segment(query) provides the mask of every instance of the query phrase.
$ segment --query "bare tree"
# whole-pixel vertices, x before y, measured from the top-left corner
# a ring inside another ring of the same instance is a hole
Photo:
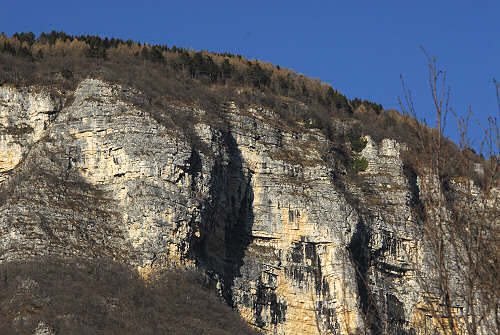
[[[417,138],[425,159],[417,161],[419,197],[421,208],[421,214],[418,219],[423,238],[421,248],[423,256],[421,261],[414,264],[416,278],[421,290],[422,304],[418,307],[427,317],[422,317],[421,332],[426,335],[429,331],[447,334],[500,334],[500,254],[499,157],[500,139],[497,117],[491,116],[483,128],[482,150],[488,159],[482,160],[472,151],[469,130],[470,120],[477,120],[470,107],[466,116],[461,116],[449,106],[450,91],[446,81],[446,72],[439,69],[435,57],[430,57],[422,47],[428,62],[428,83],[431,91],[436,119],[436,129],[416,125]],[[460,134],[459,157],[449,157],[447,148],[448,144],[443,135],[449,111],[454,115]],[[404,97],[399,101],[402,111],[417,118],[411,93],[403,81]],[[494,80],[500,114],[499,83]],[[459,175],[450,172],[459,171]]]

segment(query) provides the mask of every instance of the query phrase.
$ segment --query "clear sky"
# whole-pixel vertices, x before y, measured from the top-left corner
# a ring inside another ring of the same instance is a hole
[[[500,0],[368,1],[315,1],[271,0],[238,1],[148,1],[110,0],[62,1],[2,0],[0,7],[0,30],[10,34],[21,31],[46,32],[57,30],[72,34],[91,34],[192,48],[241,54],[247,58],[268,61],[329,83],[350,98],[358,97],[380,103],[386,108],[398,108],[397,99],[402,93],[400,78],[401,73],[413,93],[417,112],[433,124],[432,106],[427,81],[426,59],[419,45],[436,57],[443,70],[447,71],[451,93],[452,107],[459,113],[467,112],[469,104],[480,121],[485,123],[488,116],[499,116],[492,77],[500,79]],[[478,145],[481,131],[475,127],[473,134]],[[449,128],[448,135],[456,140],[456,132]],[[451,118],[447,123],[451,125],[456,122]]]

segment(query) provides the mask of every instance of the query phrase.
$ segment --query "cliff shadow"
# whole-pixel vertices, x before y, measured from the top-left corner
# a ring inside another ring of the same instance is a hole
[[[251,233],[254,220],[253,201],[254,195],[251,183],[252,171],[244,166],[243,158],[232,132],[228,131],[223,134],[223,141],[229,157],[229,161],[217,160],[211,171],[210,193],[209,200],[203,204],[200,237],[191,241],[191,246],[198,266],[206,271],[214,284],[218,282],[222,282],[221,293],[229,305],[234,306],[232,291],[235,279],[240,276],[246,249],[252,241]]]
[[[96,258],[103,257],[115,257],[117,261],[127,262],[134,259],[126,256],[128,251],[133,249],[132,245],[126,241],[125,233],[120,227],[122,217],[119,211],[119,206],[108,191],[86,181],[74,167],[75,161],[79,155],[66,146],[49,143],[44,138],[34,148],[6,182],[0,186],[0,193],[7,195],[0,205],[0,224],[8,231],[18,231],[17,239],[10,239],[5,235],[6,244],[0,250],[0,254],[9,253],[12,259],[29,259],[41,256],[86,257]]]

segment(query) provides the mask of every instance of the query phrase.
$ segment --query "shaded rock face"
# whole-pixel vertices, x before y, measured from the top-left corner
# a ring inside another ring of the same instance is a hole
[[[54,116],[62,108],[61,100],[47,92],[40,93],[33,89],[15,90],[8,87],[0,87],[0,182],[6,179],[8,172],[18,165],[23,157],[31,147],[31,145],[42,137]]]
[[[424,254],[412,207],[418,195],[417,178],[404,170],[400,157],[401,148],[395,141],[385,140],[378,146],[370,140],[361,154],[370,162],[361,184],[339,186],[332,163],[323,154],[330,144],[319,132],[312,130],[299,132],[280,123],[276,115],[261,109],[241,110],[231,104],[224,110],[228,128],[224,133],[201,121],[192,125],[201,145],[196,147],[179,132],[165,127],[147,113],[128,102],[136,91],[89,78],[79,85],[70,102],[42,90],[0,88],[0,262],[40,255],[55,255],[96,257],[107,256],[135,265],[145,275],[160,267],[197,267],[205,271],[215,282],[220,294],[251,324],[270,334],[351,334],[369,329],[373,333],[416,334],[412,321],[418,305],[422,300],[412,267]],[[203,116],[203,111],[176,106],[176,112]],[[42,324],[39,333],[48,332]]]

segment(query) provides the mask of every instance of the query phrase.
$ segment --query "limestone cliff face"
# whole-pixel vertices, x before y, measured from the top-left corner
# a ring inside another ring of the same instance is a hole
[[[221,294],[248,322],[270,334],[354,334],[374,323],[382,324],[385,333],[411,334],[419,331],[415,321],[421,309],[422,293],[411,267],[426,255],[412,206],[418,185],[416,176],[411,176],[403,168],[400,143],[387,139],[379,145],[370,140],[361,154],[370,161],[361,184],[339,185],[332,158],[325,155],[330,144],[318,131],[290,129],[269,111],[257,108],[242,110],[233,105],[225,106],[226,131],[217,130],[204,121],[204,112],[193,108],[171,106],[178,113],[191,113],[196,121],[192,126],[201,145],[195,146],[182,132],[168,128],[131,103],[129,98],[141,94],[130,89],[88,78],[81,83],[71,99],[40,89],[17,89],[0,86],[0,261],[29,258],[38,255],[76,255],[89,257],[110,256],[136,266],[146,275],[158,267],[197,267],[209,274]]]
[[[38,92],[35,88],[21,90],[17,90],[7,87],[0,87],[0,125],[1,129],[0,146],[0,183],[7,178],[7,173],[19,164],[22,158],[26,153],[34,142],[38,141],[42,136],[47,128],[53,115],[57,113],[61,108],[61,100],[47,92]]]

